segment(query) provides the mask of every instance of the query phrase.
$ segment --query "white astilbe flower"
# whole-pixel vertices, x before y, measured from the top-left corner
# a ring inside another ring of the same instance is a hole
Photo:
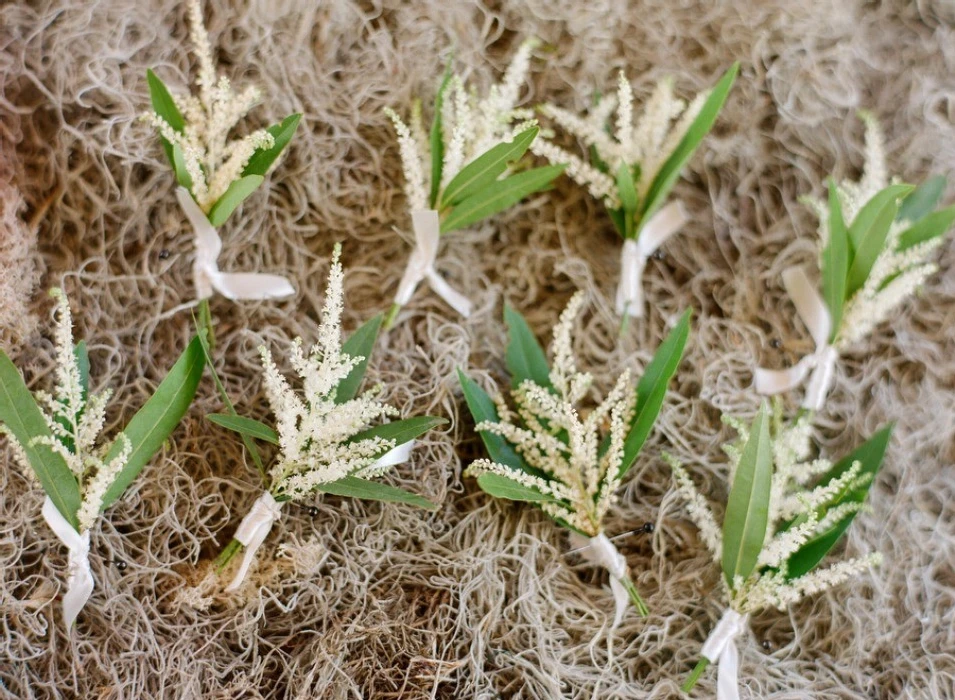
[[[657,173],[679,144],[708,97],[709,91],[701,93],[688,104],[674,96],[672,80],[665,78],[658,82],[635,122],[633,91],[622,70],[618,76],[617,96],[602,98],[584,118],[552,104],[543,104],[540,110],[562,128],[580,140],[585,147],[593,147],[603,166],[598,168],[540,136],[531,145],[531,151],[553,163],[568,163],[566,174],[579,184],[588,188],[593,197],[603,200],[608,208],[616,210],[620,205],[615,176],[622,164],[635,171],[635,187],[641,199],[645,197]]]
[[[517,108],[521,85],[525,83],[529,69],[531,54],[538,41],[530,38],[521,44],[499,84],[492,85],[484,97],[479,97],[457,74],[450,77],[444,95],[441,115],[443,146],[442,177],[438,188],[442,188],[469,163],[499,143],[512,140],[517,134],[535,125],[531,111]],[[428,134],[422,126],[420,103],[416,103],[411,115],[409,127],[393,109],[384,110],[394,125],[398,139],[409,210],[430,209],[429,194],[432,188],[431,177],[431,148]]]
[[[892,223],[882,250],[876,259],[864,285],[847,300],[835,342],[836,349],[842,351],[869,334],[873,328],[884,321],[908,298],[916,292],[937,267],[929,258],[943,240],[943,236],[937,236],[923,243],[903,249],[900,244],[902,234],[910,227],[912,222],[901,220]],[[847,180],[838,183],[836,187],[842,207],[843,218],[847,225],[851,223],[869,200],[891,184],[885,160],[884,138],[879,123],[871,114],[864,111],[861,115],[866,127],[865,166],[859,183]],[[829,240],[829,206],[826,200],[803,198],[803,202],[810,206],[819,218],[820,251],[824,249]]]
[[[499,410],[498,422],[482,422],[477,425],[478,431],[499,435],[512,444],[529,466],[537,472],[532,474],[503,464],[481,459],[473,462],[466,471],[467,475],[498,474],[551,498],[539,504],[546,513],[565,522],[575,529],[592,537],[602,533],[602,520],[614,502],[623,469],[624,443],[633,415],[635,400],[629,369],[622,374],[604,401],[585,414],[576,405],[585,397],[591,382],[590,374],[578,373],[571,346],[571,333],[574,320],[582,305],[583,295],[579,293],[573,297],[555,329],[552,347],[553,365],[549,377],[551,389],[526,380],[510,393],[517,411]],[[606,451],[600,451],[607,435]]]
[[[256,150],[270,148],[274,145],[273,136],[264,130],[258,130],[242,138],[228,142],[229,133],[248,112],[259,102],[260,94],[257,88],[250,87],[236,94],[227,77],[216,75],[211,45],[203,21],[199,0],[189,0],[188,13],[191,28],[190,35],[199,67],[196,81],[198,95],[172,95],[184,120],[186,127],[179,133],[156,112],[147,113],[146,117],[157,129],[165,140],[181,148],[184,166],[192,181],[191,193],[202,210],[207,214],[234,181],[238,180]]]
[[[32,444],[46,445],[63,459],[77,480],[81,497],[80,507],[77,515],[81,533],[91,528],[101,510],[106,493],[126,464],[131,452],[131,445],[124,433],[117,436],[121,449],[114,458],[104,461],[111,444],[98,445],[98,439],[105,422],[105,411],[111,392],[107,390],[98,394],[87,394],[73,341],[72,320],[69,304],[63,291],[55,287],[50,292],[56,303],[55,311],[56,323],[54,336],[55,344],[56,382],[53,393],[36,392],[37,403],[51,435],[34,437]],[[11,432],[3,429],[14,448],[14,455],[25,471],[35,477],[25,452]]]
[[[338,403],[336,393],[337,387],[364,358],[349,356],[341,351],[341,317],[343,306],[343,273],[340,261],[340,246],[335,246],[317,342],[306,354],[299,338],[291,346],[291,365],[301,380],[302,392],[296,392],[277,368],[268,349],[261,347],[265,391],[276,419],[280,453],[270,472],[272,493],[277,497],[300,497],[308,494],[321,484],[332,482],[349,475],[369,478],[384,473],[388,468],[374,465],[380,456],[395,446],[395,441],[376,437],[357,440],[352,439],[381,418],[397,415],[397,410],[376,399],[381,387],[374,388],[352,399]]]
[[[867,483],[869,476],[860,476],[861,464],[856,461],[840,476],[825,485],[809,488],[806,484],[814,477],[829,471],[833,465],[826,459],[809,460],[811,428],[806,414],[785,427],[777,409],[772,441],[773,467],[766,537],[752,574],[746,579],[739,578],[730,585],[721,577],[725,594],[731,608],[742,614],[755,612],[766,607],[783,609],[804,597],[827,589],[881,561],[879,554],[849,560],[791,579],[787,575],[787,560],[815,536],[828,531],[839,522],[862,509],[862,505],[854,501],[838,503],[843,495]],[[717,564],[722,562],[722,532],[712,511],[679,461],[671,455],[663,455],[672,468],[678,493],[686,503],[687,513],[700,530],[701,538]],[[745,423],[726,417],[725,421],[740,433],[740,443],[724,446],[732,464],[738,461],[742,445],[750,431]]]

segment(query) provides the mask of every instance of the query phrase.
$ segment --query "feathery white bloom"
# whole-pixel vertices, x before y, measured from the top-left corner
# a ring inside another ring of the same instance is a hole
[[[343,273],[340,261],[340,245],[335,245],[317,342],[306,354],[299,339],[293,342],[290,353],[292,366],[301,380],[302,393],[297,393],[277,368],[268,349],[261,348],[265,391],[276,420],[280,453],[270,472],[272,493],[277,497],[300,497],[308,494],[320,485],[351,475],[369,478],[384,473],[386,468],[374,465],[378,458],[397,445],[395,441],[376,437],[354,440],[355,436],[372,426],[378,419],[397,415],[397,409],[377,400],[381,387],[372,388],[355,398],[338,403],[336,388],[364,358],[349,356],[341,351],[341,318],[343,307]]]
[[[55,309],[56,323],[54,335],[55,344],[56,384],[52,395],[38,391],[35,396],[51,435],[34,437],[31,443],[46,445],[63,459],[77,479],[81,500],[78,516],[81,533],[91,528],[100,512],[105,494],[126,464],[132,450],[128,439],[122,432],[116,437],[123,449],[109,462],[103,462],[111,445],[97,445],[105,420],[105,408],[111,393],[107,390],[100,394],[89,394],[84,387],[73,339],[71,311],[66,296],[58,287],[49,291],[56,304]],[[10,432],[4,430],[13,446],[15,456],[22,467],[35,477],[23,449]]]
[[[591,375],[578,372],[572,350],[571,331],[574,320],[582,305],[583,296],[579,293],[572,298],[555,329],[552,347],[551,389],[526,380],[510,393],[517,411],[499,411],[499,421],[479,423],[476,430],[503,436],[540,476],[486,460],[477,460],[470,465],[466,473],[471,476],[491,473],[504,476],[555,500],[540,505],[545,512],[566,522],[575,529],[592,537],[602,533],[602,520],[613,502],[623,469],[624,443],[633,414],[635,399],[629,371],[624,372],[604,401],[582,416],[576,405],[584,397],[591,382]],[[604,433],[609,437],[608,448],[601,454]],[[609,418],[609,429],[603,429]]]
[[[273,147],[274,138],[266,130],[258,130],[243,138],[227,143],[229,133],[259,100],[260,94],[256,88],[249,88],[240,93],[234,92],[228,79],[223,76],[216,76],[211,44],[202,20],[202,13],[199,0],[189,0],[190,35],[199,67],[196,82],[199,95],[173,96],[185,122],[183,132],[177,132],[160,116],[154,112],[145,115],[167,142],[181,147],[185,168],[192,180],[191,193],[202,210],[207,214],[216,202],[240,176],[256,149]]]
[[[837,564],[824,571],[808,573],[791,581],[787,575],[788,559],[814,537],[828,531],[841,520],[862,509],[858,502],[839,503],[842,495],[864,484],[871,476],[860,476],[861,464],[856,462],[844,473],[827,484],[809,489],[806,485],[811,477],[829,471],[833,465],[826,459],[809,460],[809,425],[807,417],[803,416],[790,425],[782,425],[781,413],[777,410],[772,431],[772,450],[774,461],[766,537],[754,570],[746,579],[738,577],[730,586],[721,578],[731,608],[742,614],[755,612],[765,607],[786,607],[803,597],[838,584],[879,560],[878,554]],[[665,459],[672,467],[678,492],[685,501],[688,513],[701,532],[701,537],[717,563],[722,561],[722,534],[711,510],[680,463],[673,456],[665,455]],[[725,417],[744,441],[749,431],[746,423]],[[739,459],[741,442],[724,447],[733,465]]]

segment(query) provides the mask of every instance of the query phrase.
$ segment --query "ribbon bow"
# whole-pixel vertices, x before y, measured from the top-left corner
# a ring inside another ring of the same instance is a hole
[[[400,282],[394,302],[400,306],[405,305],[411,298],[417,286],[426,279],[435,293],[465,318],[470,316],[472,305],[469,299],[452,288],[436,271],[434,267],[438,251],[440,236],[440,224],[438,212],[434,210],[415,210],[411,213],[414,236],[416,245]]]
[[[832,327],[832,318],[823,300],[806,275],[802,267],[793,267],[783,271],[783,283],[796,308],[798,314],[809,330],[815,344],[815,351],[803,358],[792,368],[781,370],[756,369],[754,379],[756,391],[762,394],[777,394],[791,389],[800,384],[812,373],[801,406],[814,411],[820,410],[832,385],[838,353],[830,343]]]
[[[90,569],[89,556],[90,535],[88,530],[81,534],[77,532],[63,516],[50,498],[47,497],[42,508],[43,517],[56,536],[68,549],[68,572],[67,591],[63,598],[63,611],[65,626],[69,631],[94,589],[95,582]]]
[[[620,280],[616,297],[616,310],[618,314],[639,318],[643,316],[644,299],[642,283],[642,276],[648,258],[664,243],[682,227],[688,218],[681,201],[675,200],[656,212],[645,224],[636,239],[625,239],[621,255],[621,267]]]
[[[718,663],[717,692],[717,700],[739,700],[738,681],[738,651],[735,644],[735,639],[746,630],[749,617],[729,608],[724,611],[720,620],[707,639],[701,650],[701,655],[713,663]]]
[[[176,194],[181,206],[195,233],[196,257],[193,270],[198,299],[207,299],[216,291],[231,300],[261,300],[282,298],[294,294],[294,289],[289,281],[282,276],[262,273],[225,273],[219,271],[217,260],[222,248],[221,238],[208,219],[185,188],[179,187]]]
[[[268,535],[272,526],[281,514],[282,503],[276,501],[270,492],[265,491],[259,496],[239,525],[234,536],[245,548],[240,566],[232,582],[226,587],[225,591],[234,592],[241,586],[255,557],[256,552]],[[390,450],[369,466],[369,470],[398,464],[407,460],[416,441],[411,440]]]
[[[615,601],[615,615],[611,630],[616,629],[619,625],[629,604],[629,595],[621,580],[629,575],[626,559],[604,533],[588,539],[576,533],[571,533],[571,544],[578,549],[585,560],[594,565],[606,569],[610,574],[610,585]]]

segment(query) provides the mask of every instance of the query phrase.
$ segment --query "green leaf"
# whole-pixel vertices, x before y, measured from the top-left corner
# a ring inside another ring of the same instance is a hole
[[[633,218],[632,216],[628,219],[625,211],[622,207],[615,209],[608,209],[606,210],[616,230],[622,237],[626,238],[627,224],[628,220],[632,222]]]
[[[174,100],[166,86],[151,69],[147,69],[147,79],[153,111],[169,125],[175,132],[182,132],[185,127],[185,121]]]
[[[433,209],[437,205],[442,178],[442,171],[444,155],[444,147],[442,117],[444,94],[452,77],[451,68],[451,62],[449,59],[443,77],[435,98],[433,118],[430,133],[431,169],[431,184],[429,196],[429,201]]]
[[[955,205],[954,205],[923,217],[900,235],[898,250],[905,250],[945,234],[955,222]]]
[[[441,208],[459,203],[493,182],[505,171],[509,164],[520,159],[525,153],[539,132],[539,127],[534,126],[516,135],[512,141],[496,145],[472,161],[453,178],[441,194]]]
[[[622,205],[625,211],[633,213],[637,210],[639,203],[631,169],[626,163],[621,163],[617,175],[617,182],[619,197]]]
[[[448,422],[445,418],[430,416],[418,416],[407,419],[394,421],[376,426],[356,434],[350,438],[349,443],[377,437],[386,440],[393,440],[396,446],[409,442],[437,426],[442,425]],[[382,454],[389,450],[385,449]]]
[[[727,583],[732,590],[735,577],[746,578],[752,573],[763,545],[767,528],[773,466],[771,438],[765,401],[752,425],[738,464],[729,496],[724,520],[722,566]]]
[[[437,505],[418,495],[388,485],[351,476],[347,476],[339,480],[319,485],[316,489],[322,492],[339,496],[394,503],[402,503],[433,511],[438,509]]]
[[[490,473],[478,475],[477,481],[480,488],[486,493],[494,497],[515,501],[542,503],[547,502],[554,503],[559,502],[554,497],[543,493],[537,489],[523,485],[518,482],[501,475]]]
[[[254,175],[265,176],[269,169],[287,146],[295,132],[302,118],[302,114],[292,114],[284,119],[281,123],[272,126],[267,129],[268,133],[272,135],[274,143],[271,148],[263,149],[256,149],[243,171],[243,176]]]
[[[170,159],[172,163],[177,182],[181,186],[191,192],[193,183],[185,164],[183,152],[179,144],[171,144],[170,151],[171,155]]]
[[[77,481],[66,462],[46,445],[29,445],[35,437],[53,437],[43,415],[17,369],[4,352],[0,349],[0,421],[19,443],[45,492],[66,520],[78,531],[79,525],[76,515],[81,502]]]
[[[497,180],[453,207],[441,225],[442,233],[460,229],[498,213],[517,203],[528,195],[548,188],[554,179],[567,167],[562,164],[536,168],[512,175],[502,180]]]
[[[831,341],[835,339],[839,329],[846,295],[846,285],[848,270],[848,233],[843,219],[841,205],[835,183],[830,180],[829,187],[829,240],[822,254],[822,278],[823,294],[832,319]]]
[[[367,321],[352,334],[342,346],[342,353],[352,357],[359,357],[363,358],[338,385],[335,398],[335,402],[340,404],[355,398],[366,373],[368,365],[382,322],[382,315],[379,314]]]
[[[458,376],[468,408],[476,424],[484,422],[499,422],[499,417],[495,404],[488,394],[475,382],[459,369]],[[491,460],[534,475],[546,478],[543,473],[527,464],[521,455],[517,453],[513,446],[501,436],[481,431],[481,438]]]
[[[856,217],[849,230],[849,239],[855,251],[849,269],[847,280],[846,297],[850,298],[858,290],[862,288],[878,256],[884,249],[889,230],[895,219],[898,207],[896,202],[899,197],[910,191],[912,187],[899,185],[884,189],[869,200]]]
[[[814,536],[789,558],[787,568],[787,578],[791,580],[807,573],[816,567],[841,538],[853,521],[856,513],[850,513],[828,530]],[[889,425],[878,432],[855,450],[837,463],[820,481],[819,485],[827,484],[847,471],[855,461],[861,463],[861,475],[870,475],[874,478],[882,464],[892,432],[893,426]],[[863,485],[846,493],[831,505],[833,506],[849,502],[863,503],[872,484],[871,480]]]
[[[511,378],[511,386],[516,389],[524,380],[530,380],[542,387],[548,388],[552,387],[549,376],[550,371],[545,353],[530,328],[525,318],[509,304],[505,302],[504,319],[508,329],[508,342],[505,355],[506,365]]]
[[[626,437],[619,475],[621,479],[631,467],[643,446],[661,409],[668,385],[675,373],[682,359],[689,333],[689,327],[692,310],[688,309],[658,348],[653,357],[646,367],[636,389],[637,397],[634,416],[629,433]]]
[[[682,169],[692,156],[704,138],[712,128],[726,100],[736,78],[739,68],[738,61],[727,70],[710,92],[699,113],[689,128],[678,146],[655,175],[643,204],[640,224],[648,220],[663,204],[676,182]]]
[[[129,422],[123,432],[132,445],[132,451],[124,467],[107,490],[101,510],[105,510],[110,505],[123,493],[176,428],[187,411],[193,399],[204,369],[205,357],[199,337],[194,337],[151,397]],[[116,440],[103,460],[108,462],[119,454],[122,448],[121,440]]]
[[[82,389],[82,398],[85,405],[89,394],[89,382],[90,364],[87,345],[85,339],[75,345],[74,351],[77,367],[79,371],[80,384]]]
[[[210,422],[237,433],[278,445],[278,433],[267,425],[259,421],[245,417],[229,414],[207,414],[206,417]]]
[[[247,175],[231,183],[228,189],[213,206],[208,215],[210,223],[215,227],[221,226],[233,212],[265,179],[260,175]]]
[[[938,175],[928,179],[904,199],[898,211],[897,220],[915,222],[932,212],[938,203],[947,185],[947,178],[943,175]]]

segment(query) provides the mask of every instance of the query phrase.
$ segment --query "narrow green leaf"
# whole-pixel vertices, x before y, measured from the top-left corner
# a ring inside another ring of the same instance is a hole
[[[468,408],[476,424],[483,422],[499,422],[499,417],[495,404],[488,394],[475,382],[459,369],[458,376]],[[527,464],[521,455],[517,453],[513,446],[501,436],[486,432],[481,432],[481,438],[491,460],[531,474],[545,478],[543,473]]]
[[[622,207],[615,209],[608,209],[606,210],[615,228],[620,235],[622,237],[626,238],[627,232],[627,215],[624,209]],[[633,221],[632,215],[629,220]]]
[[[35,437],[53,437],[40,410],[17,369],[4,352],[0,349],[0,421],[15,438],[22,448],[45,492],[63,516],[77,530],[79,526],[76,515],[81,501],[78,485],[73,474],[64,460],[46,445],[29,445]]]
[[[442,221],[441,228],[442,233],[463,228],[500,212],[515,204],[530,194],[547,189],[553,181],[566,167],[562,164],[536,168],[512,175],[502,180],[497,180],[453,207],[447,217]]]
[[[899,195],[886,191],[894,188],[886,188],[866,204],[857,216],[849,230],[849,237],[855,250],[847,277],[846,297],[849,298],[864,285],[879,254],[883,251],[890,228],[895,220],[898,207],[896,201]]]
[[[682,169],[692,156],[704,138],[712,128],[726,100],[736,78],[739,68],[738,61],[727,70],[713,88],[696,118],[689,128],[678,146],[655,175],[643,203],[643,209],[640,213],[641,219],[640,224],[646,221],[662,206],[676,182]]]
[[[437,505],[419,495],[385,484],[371,481],[352,476],[348,476],[339,480],[319,485],[316,489],[322,492],[339,496],[394,503],[402,503],[433,511],[438,509]]]
[[[429,431],[433,428],[448,422],[445,418],[430,416],[418,416],[407,419],[395,421],[373,427],[356,434],[350,438],[349,443],[377,437],[386,440],[394,440],[396,446],[406,443]],[[389,451],[385,449],[383,453]]]
[[[437,206],[441,183],[443,174],[444,144],[442,117],[444,95],[452,76],[450,59],[446,66],[443,77],[435,98],[433,118],[430,133],[431,171],[431,184],[429,196],[429,201],[433,209]]]
[[[132,445],[132,451],[124,468],[110,486],[103,500],[103,511],[123,493],[176,428],[187,411],[193,399],[204,369],[205,359],[199,337],[194,337],[154,393],[129,422],[123,432]],[[113,443],[104,460],[108,462],[119,454],[122,448],[122,443],[118,440]]]
[[[841,538],[853,521],[856,513],[850,513],[828,530],[814,536],[789,558],[787,568],[787,578],[791,580],[807,573],[816,567]],[[861,475],[875,476],[882,465],[893,427],[890,425],[882,429],[851,453],[842,459],[820,480],[819,485],[825,485],[842,475],[857,461],[861,464]],[[842,495],[832,506],[850,502],[863,503],[872,485],[871,480],[861,486]]]
[[[272,147],[267,149],[259,149],[254,152],[243,171],[243,176],[254,175],[265,176],[269,169],[289,143],[297,128],[302,118],[302,114],[292,114],[284,119],[281,123],[272,126],[267,129],[268,133],[272,135],[274,143]]]
[[[87,345],[85,339],[75,345],[74,353],[80,377],[80,384],[82,388],[82,398],[85,405],[88,398],[89,390],[89,382],[90,364]]]
[[[524,380],[530,380],[542,387],[550,388],[552,386],[549,378],[550,370],[545,353],[523,316],[506,302],[504,308],[504,318],[508,331],[508,343],[505,356],[506,365],[511,378],[512,387],[517,388]]]
[[[829,240],[822,254],[822,276],[823,294],[832,319],[832,328],[830,340],[834,340],[840,325],[844,303],[846,298],[846,286],[849,262],[848,235],[842,214],[841,202],[834,181],[829,182]]]
[[[486,473],[478,476],[477,481],[480,488],[486,493],[494,497],[515,501],[542,503],[547,502],[554,503],[559,502],[554,497],[543,493],[537,489],[523,485],[518,482],[498,474]]]
[[[727,583],[732,588],[736,577],[746,578],[752,573],[763,545],[767,528],[773,466],[772,449],[766,405],[764,403],[753,423],[737,467],[728,500],[723,529],[723,543],[722,566]]]
[[[631,467],[643,446],[661,409],[668,385],[680,364],[689,335],[689,329],[692,310],[688,309],[661,344],[645,369],[636,389],[637,397],[634,416],[631,427],[624,444],[624,450],[619,473],[621,479]]]
[[[186,167],[183,152],[179,144],[171,144],[171,160],[176,178],[178,184],[190,192],[192,191],[192,179]]]
[[[512,141],[501,143],[491,148],[464,167],[449,183],[441,195],[440,207],[456,205],[498,179],[505,171],[509,164],[518,160],[523,156],[539,132],[539,127],[534,126],[516,135]]]
[[[213,206],[208,215],[210,223],[215,227],[221,226],[239,205],[246,198],[263,182],[264,178],[260,175],[247,175],[233,182],[226,191]]]
[[[221,427],[255,439],[263,440],[272,444],[278,444],[278,435],[276,431],[267,425],[257,420],[230,414],[207,414],[206,418],[211,422]]]
[[[175,132],[182,132],[185,127],[185,121],[168,89],[165,85],[151,69],[147,69],[147,79],[153,111],[169,125]]]
[[[900,235],[898,250],[905,250],[947,233],[955,221],[955,205],[924,216]]]
[[[622,205],[625,211],[632,213],[636,212],[639,204],[637,194],[631,169],[626,163],[621,163],[616,177],[619,197]]]
[[[382,322],[382,315],[379,314],[367,321],[353,333],[343,345],[342,350],[343,354],[353,357],[359,357],[363,358],[339,384],[336,391],[335,402],[341,404],[356,397],[367,370],[368,365]]]
[[[925,181],[903,200],[897,215],[897,220],[901,221],[916,222],[933,211],[937,205],[947,185],[947,178],[943,175],[937,175]]]

